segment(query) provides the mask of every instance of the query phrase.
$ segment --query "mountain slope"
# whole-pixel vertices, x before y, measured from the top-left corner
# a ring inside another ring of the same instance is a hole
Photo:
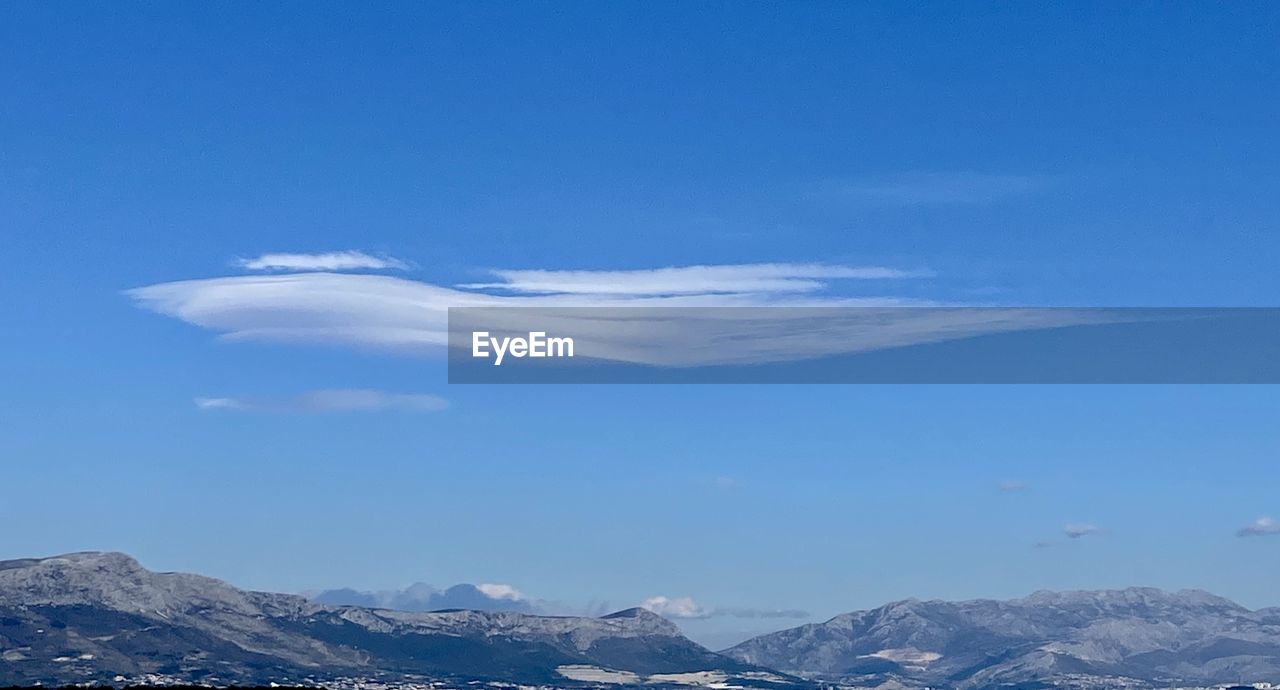
[[[300,596],[241,591],[221,581],[197,575],[149,572],[127,555],[110,553],[80,553],[51,558],[0,562],[0,684],[61,683],[158,673],[174,679],[232,683],[257,683],[305,678],[394,676],[461,677],[537,682],[565,681],[555,670],[564,665],[591,665],[643,674],[749,670],[745,664],[717,655],[684,638],[671,622],[638,608],[599,618],[554,617],[465,610],[419,613],[316,604]]]
[[[1115,591],[1051,593],[1041,592],[1019,600],[950,602],[906,600],[872,610],[840,615],[824,623],[807,625],[754,638],[723,652],[741,661],[814,677],[875,682],[897,679],[944,687],[990,687],[1086,676],[1124,677],[1156,684],[1176,682],[1223,683],[1241,681],[1280,681],[1280,619],[1273,610],[1251,611],[1230,601],[1199,591],[1166,592],[1154,589],[1137,588]]]

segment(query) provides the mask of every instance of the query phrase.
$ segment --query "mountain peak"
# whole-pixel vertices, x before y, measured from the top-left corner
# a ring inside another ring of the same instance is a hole
[[[602,616],[601,620],[625,621],[629,627],[636,628],[652,634],[673,637],[682,637],[682,633],[676,625],[667,619],[653,612],[641,607],[633,607]]]

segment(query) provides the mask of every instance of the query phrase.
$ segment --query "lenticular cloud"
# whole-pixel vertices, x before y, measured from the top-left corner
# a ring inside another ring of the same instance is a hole
[[[847,314],[837,321],[825,317],[802,329],[816,317],[802,308],[923,306],[929,303],[891,296],[856,297],[835,290],[839,282],[897,280],[924,275],[928,272],[818,264],[751,264],[665,268],[645,271],[498,271],[499,282],[446,286],[400,277],[362,273],[310,272],[238,276],[161,283],[127,291],[138,306],[216,332],[222,340],[315,343],[410,352],[442,352],[449,344],[448,311],[451,307],[554,308],[605,308],[573,319],[572,332],[591,344],[594,356],[619,362],[657,366],[690,366],[776,362],[853,353],[995,333],[1063,325],[1081,317],[1066,310],[897,310],[889,324],[882,314]],[[786,307],[791,309],[721,310],[709,322],[704,315],[657,313],[651,309],[676,307]],[[697,330],[673,322],[682,318],[700,318]],[[265,263],[290,264],[277,258]]]

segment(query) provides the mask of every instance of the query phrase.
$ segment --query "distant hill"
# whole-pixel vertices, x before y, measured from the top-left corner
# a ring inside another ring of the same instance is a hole
[[[1280,682],[1280,609],[1251,610],[1203,591],[1167,592],[1155,589],[1135,588],[1115,591],[1043,592],[1012,601],[981,600],[958,602],[908,600],[754,638],[723,652],[738,660],[811,677],[872,685],[885,683],[954,688],[1033,687],[1095,683],[1098,687],[1118,687],[1135,682],[1151,685]]]

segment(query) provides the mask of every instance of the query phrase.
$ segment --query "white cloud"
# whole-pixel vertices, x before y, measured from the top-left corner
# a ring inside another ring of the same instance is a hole
[[[915,205],[934,204],[976,204],[991,203],[1041,190],[1051,185],[1053,178],[1038,175],[1000,174],[966,171],[940,172],[913,172],[896,175],[860,178],[829,183],[829,187],[841,195],[889,204]]]
[[[1099,527],[1088,523],[1072,523],[1067,525],[1063,528],[1063,532],[1069,539],[1077,539],[1083,537],[1101,534],[1103,530]]]
[[[236,260],[236,265],[249,270],[268,271],[335,271],[365,269],[381,270],[390,269],[408,269],[408,264],[395,258],[374,256],[358,251],[341,251],[324,253],[267,253],[254,258]]]
[[[1002,492],[1019,492],[1027,490],[1029,486],[1026,482],[1018,480],[1008,480],[1002,482],[998,485],[998,489]]]
[[[707,618],[711,613],[689,597],[670,598],[660,595],[651,597],[641,603],[640,607],[667,618],[688,619]]]
[[[820,264],[763,263],[765,264],[702,265],[641,270],[596,271],[532,270],[496,270],[492,273],[502,281],[461,285],[467,289],[494,289],[526,294],[619,295],[638,296],[742,293],[810,292],[825,289],[827,280],[873,280],[913,278],[931,275],[929,271],[910,271],[878,266],[854,267]]]
[[[485,583],[476,585],[476,588],[491,599],[515,601],[522,601],[528,598],[523,593],[510,585],[504,584]]]
[[[393,411],[434,412],[448,408],[448,401],[438,396],[427,394],[394,393],[367,389],[327,389],[310,391],[288,398],[196,398],[194,402],[198,408],[206,410],[222,410],[325,413],[336,412]]]
[[[1252,523],[1241,528],[1237,532],[1237,536],[1244,537],[1257,536],[1280,535],[1280,521],[1269,517],[1260,517]]]

